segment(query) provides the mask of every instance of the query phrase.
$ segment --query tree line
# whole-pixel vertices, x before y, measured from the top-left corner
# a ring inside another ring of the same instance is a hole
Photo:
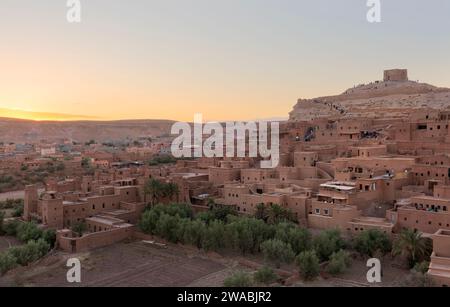
[[[302,277],[306,280],[316,277],[323,269],[330,274],[335,275],[344,273],[351,265],[354,254],[370,257],[381,256],[388,254],[405,258],[410,268],[415,268],[423,274],[431,253],[431,240],[423,237],[421,233],[413,230],[404,229],[394,241],[384,232],[374,229],[362,231],[350,239],[344,239],[340,231],[336,229],[330,229],[322,231],[317,235],[313,236],[308,229],[300,227],[290,219],[290,212],[285,212],[286,209],[276,205],[260,207],[254,216],[239,216],[231,207],[213,207],[208,211],[199,213],[195,215],[189,205],[181,204],[155,205],[143,213],[139,226],[143,232],[164,238],[170,242],[192,245],[200,249],[218,251],[225,249],[236,251],[243,255],[261,253],[264,257],[266,263],[279,268],[283,264],[296,264]]]

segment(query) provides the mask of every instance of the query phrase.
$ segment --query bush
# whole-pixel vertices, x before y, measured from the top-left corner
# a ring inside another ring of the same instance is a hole
[[[38,228],[37,224],[36,224],[32,222],[27,222],[25,223],[19,223],[18,227],[17,228],[17,237],[20,241],[25,242],[27,242],[31,240],[37,240],[42,237],[43,232],[42,230]]]
[[[15,217],[21,217],[23,215],[24,211],[24,206],[19,204],[20,205],[16,205],[12,213],[12,216]]]
[[[225,226],[224,225],[220,220],[215,220],[209,223],[209,225],[205,227],[202,243],[202,247],[206,250],[217,250],[224,247]]]
[[[318,257],[323,261],[328,260],[333,253],[338,251],[342,249],[345,245],[343,239],[341,238],[340,231],[336,229],[326,230],[321,232],[318,236],[314,238],[313,245]]]
[[[4,274],[8,271],[16,267],[17,265],[17,260],[11,253],[7,251],[7,252],[0,253],[0,274]]]
[[[266,284],[266,285],[271,283],[275,282],[278,278],[277,274],[274,272],[272,268],[266,266],[262,266],[254,275],[254,280],[259,283]]]
[[[160,217],[157,223],[156,228],[156,234],[164,238],[173,243],[176,243],[181,239],[177,236],[179,235],[179,231],[178,229],[180,225],[181,221],[181,220],[178,215],[174,216],[173,216],[163,213]]]
[[[350,267],[351,263],[351,259],[349,253],[343,250],[334,253],[330,256],[330,260],[328,265],[327,268],[327,272],[333,275],[338,275],[344,273],[347,268]]]
[[[430,262],[428,261],[423,261],[421,262],[416,264],[413,269],[415,271],[423,274],[427,273],[429,268]]]
[[[298,254],[303,251],[307,250],[311,248],[311,234],[307,229],[303,228],[299,228],[296,224],[290,223],[281,223],[275,226],[276,231],[275,234],[275,238],[290,244],[295,254]]]
[[[301,275],[305,280],[309,280],[319,275],[320,271],[320,265],[318,256],[317,256],[315,251],[304,251],[299,254],[296,260]]]
[[[14,220],[4,224],[3,226],[3,230],[6,235],[11,236],[16,236],[17,234],[17,230],[20,223],[16,220]]]
[[[36,261],[45,255],[46,255],[50,248],[50,244],[43,239],[40,239],[36,241],[32,240],[23,246],[13,247],[9,249],[9,252],[17,259],[17,263],[24,266],[32,262]]]
[[[227,242],[227,246],[234,249],[239,249],[244,256],[247,253],[255,253],[259,251],[261,243],[269,239],[273,238],[273,228],[262,221],[254,218],[238,217],[230,218],[230,223],[225,226],[225,241]]]
[[[42,239],[44,240],[49,244],[50,248],[53,248],[55,246],[56,238],[56,231],[53,229],[48,229],[44,231],[43,230]]]
[[[206,225],[202,222],[198,220],[190,221],[189,219],[186,223],[184,231],[182,235],[183,235],[183,242],[197,247],[197,248],[201,248],[204,236],[206,229]]]
[[[86,232],[87,228],[87,224],[84,222],[75,222],[71,228],[72,232],[74,232],[78,237],[82,237],[84,232]]]
[[[143,213],[139,222],[139,228],[145,233],[150,234],[154,234],[155,232],[157,223],[159,219],[159,213],[155,210],[151,209],[153,210],[148,210]]]
[[[288,263],[292,262],[295,256],[294,252],[292,250],[291,245],[283,242],[283,241],[275,239],[264,241],[261,245],[261,250],[263,254],[266,261],[273,262],[278,268],[281,263]]]
[[[356,236],[354,243],[354,247],[356,251],[363,255],[366,255],[370,257],[374,256],[376,252],[380,252],[384,255],[391,250],[392,246],[390,239],[387,234],[375,229],[371,229],[363,231]]]
[[[247,273],[243,272],[236,272],[224,280],[224,286],[227,287],[250,287],[254,284],[253,283],[251,276]]]

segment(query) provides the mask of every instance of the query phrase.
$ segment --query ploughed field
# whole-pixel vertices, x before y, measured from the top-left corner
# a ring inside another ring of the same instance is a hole
[[[150,287],[155,286],[188,286],[193,283],[201,283],[202,279],[215,274],[219,274],[226,269],[224,265],[178,246],[159,247],[139,241],[128,243],[121,243],[79,254],[69,254],[57,252],[28,268],[20,268],[0,279],[0,285],[31,286],[126,286],[133,287],[146,286]],[[81,262],[81,283],[68,283],[66,277],[68,269],[66,265],[67,258],[78,257]]]

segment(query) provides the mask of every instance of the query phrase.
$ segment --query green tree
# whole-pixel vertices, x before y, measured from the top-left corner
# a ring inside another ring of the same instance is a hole
[[[273,269],[267,266],[262,266],[254,275],[254,280],[259,283],[261,283],[267,285],[272,283],[278,280],[279,277],[277,275],[273,270]]]
[[[281,207],[282,206],[275,204],[271,204],[267,209],[266,217],[265,219],[268,224],[277,224],[281,222],[291,221],[292,222],[296,222],[296,220],[293,213],[288,209]]]
[[[241,271],[237,272],[236,272],[224,280],[224,286],[227,287],[250,287],[254,284],[253,283],[251,276],[247,273]]]
[[[223,222],[227,221],[227,220],[230,215],[233,216],[237,216],[237,212],[230,206],[215,206],[211,211],[212,214],[214,219],[223,221]]]
[[[412,268],[417,263],[428,259],[431,253],[432,247],[431,241],[428,239],[423,237],[421,233],[415,230],[409,229],[405,229],[401,231],[398,237],[394,242],[393,249],[393,255],[400,255],[407,258],[409,266]]]
[[[160,198],[164,196],[165,190],[164,185],[161,181],[154,179],[150,179],[145,183],[144,190],[145,198],[150,195],[150,202],[151,206],[153,206],[158,202],[159,202]]]
[[[27,222],[23,223],[20,223],[17,228],[17,237],[20,241],[24,242],[28,242],[30,240],[37,240],[42,237],[43,231],[38,227],[36,223],[32,222]]]
[[[156,234],[157,234],[162,237],[173,243],[176,243],[181,239],[178,237],[179,233],[179,228],[181,221],[180,217],[178,215],[174,216],[171,216],[167,214],[163,213],[164,214],[161,214],[156,226]]]
[[[177,202],[178,201],[179,193],[179,189],[177,184],[173,183],[163,183],[163,188],[162,186],[163,191],[162,192],[162,196],[171,199],[174,197],[176,197]]]
[[[266,207],[264,203],[261,203],[256,205],[256,210],[254,216],[255,218],[260,219],[266,221],[267,215],[267,211]]]
[[[155,232],[157,223],[159,219],[160,214],[154,210],[146,210],[142,215],[138,225],[141,230],[145,233],[150,234],[154,234]]]
[[[327,272],[333,275],[338,275],[344,273],[351,265],[351,258],[348,252],[343,250],[334,253],[330,256],[330,260],[327,266]]]
[[[359,252],[360,254],[370,256],[368,257],[373,257],[377,251],[382,253],[383,255],[390,251],[392,247],[391,242],[387,234],[380,231],[376,229],[369,229],[371,230],[366,230],[359,233],[356,237],[354,241],[354,246],[355,250]]]
[[[309,231],[305,228],[301,228],[297,225],[292,223],[283,222],[276,225],[275,228],[276,230],[275,234],[275,238],[290,244],[295,254],[298,254],[303,251],[310,249],[312,244],[312,237]]]
[[[44,239],[50,246],[52,249],[55,245],[56,239],[56,231],[53,229],[46,229],[48,230],[44,230],[42,235],[42,239]]]
[[[44,239],[40,239],[36,241],[35,240],[31,240],[23,246],[18,246],[10,248],[9,251],[17,259],[17,263],[24,266],[32,262],[36,261],[45,255],[46,255],[50,248],[50,246]]]
[[[317,256],[315,251],[305,251],[300,253],[297,257],[296,261],[301,275],[305,280],[309,280],[319,275],[320,271],[320,264],[318,256]]]
[[[78,237],[82,237],[84,232],[86,232],[87,228],[87,224],[84,222],[77,222],[76,224],[75,222],[71,228],[72,231],[77,234]]]
[[[339,230],[335,229],[327,229],[329,230],[322,231],[319,235],[314,238],[313,243],[314,248],[320,260],[324,261],[328,260],[333,253],[338,251],[344,247],[345,243],[341,237]]]
[[[265,260],[274,263],[276,267],[280,267],[281,263],[291,263],[295,256],[294,252],[292,250],[291,245],[284,242],[280,240],[275,239],[271,240],[264,241],[261,245],[261,250],[264,256]]]
[[[225,240],[228,246],[234,249],[239,249],[244,256],[247,253],[254,253],[259,251],[261,243],[273,237],[273,228],[262,221],[254,218],[241,217],[231,218],[231,220],[226,226]]]
[[[210,222],[208,226],[205,226],[204,234],[203,237],[202,241],[202,245],[205,250],[219,250],[219,249],[224,247],[225,227],[222,221],[218,220],[213,220],[215,221]]]
[[[199,220],[192,220],[194,221],[189,221],[186,226],[185,231],[184,229],[183,239],[185,243],[195,246],[198,248],[201,248],[206,230],[206,224]]]

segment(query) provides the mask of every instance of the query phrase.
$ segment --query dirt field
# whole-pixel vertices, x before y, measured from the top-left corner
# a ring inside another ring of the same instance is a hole
[[[111,286],[151,287],[155,286],[198,287],[219,287],[223,285],[223,280],[237,270],[243,270],[253,272],[265,263],[261,256],[249,255],[244,258],[235,254],[228,254],[221,256],[215,253],[204,253],[194,248],[170,244],[165,248],[159,247],[140,241],[134,241],[114,245],[79,254],[69,254],[56,251],[40,261],[28,267],[19,268],[0,278],[0,286],[98,286],[102,287]],[[382,260],[383,276],[381,284],[368,284],[366,278],[367,269],[365,259],[354,259],[351,268],[344,274],[336,278],[323,274],[313,281],[305,283],[298,277],[296,265],[283,266],[280,271],[283,276],[282,284],[286,286],[308,287],[313,286],[362,287],[377,286],[400,286],[402,282],[408,276],[409,271],[402,268],[388,257]],[[82,267],[81,284],[71,284],[66,281],[66,275],[68,268],[65,266],[67,259],[74,257],[80,258]],[[8,248],[8,243],[4,240],[0,240],[0,248]]]
[[[39,286],[73,286],[66,281],[66,274],[68,269],[65,265],[67,258],[78,257],[82,264],[81,283],[75,286],[128,286],[134,287],[143,286],[187,286],[193,283],[200,283],[203,287],[209,284],[202,284],[201,279],[214,274],[220,275],[222,270],[226,270],[226,266],[218,261],[209,260],[200,253],[176,246],[171,246],[166,249],[150,245],[139,241],[128,243],[122,243],[99,249],[86,253],[73,255],[57,252],[29,268],[20,268],[0,278],[0,285]],[[219,278],[219,284],[223,282],[223,278]]]

